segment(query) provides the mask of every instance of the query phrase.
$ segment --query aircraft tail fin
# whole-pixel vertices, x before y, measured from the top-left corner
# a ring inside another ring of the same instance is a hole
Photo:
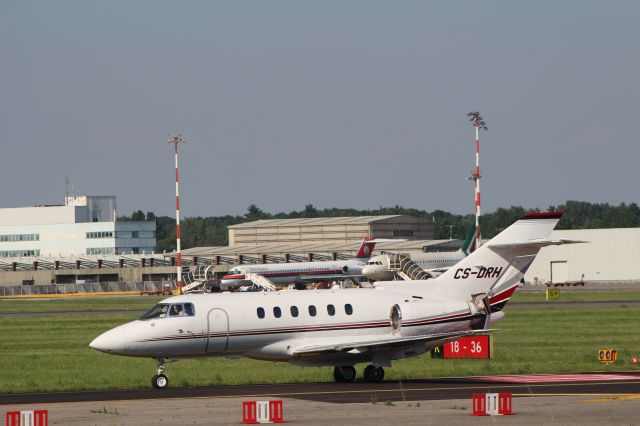
[[[371,237],[366,237],[362,242],[362,243],[354,257],[355,258],[363,259],[364,258],[370,258],[376,243],[375,239]]]
[[[455,297],[468,297],[473,295],[486,294],[492,305],[498,301],[505,303],[514,291],[520,280],[542,247],[549,245],[568,243],[562,240],[555,241],[549,240],[549,236],[563,214],[562,212],[549,212],[543,213],[533,212],[526,215],[472,253],[442,275],[434,279],[433,283],[439,283],[438,288],[442,293]]]
[[[468,255],[476,250],[477,246],[476,231],[475,233],[476,227],[474,222],[472,226],[466,237],[460,250],[466,255]]]

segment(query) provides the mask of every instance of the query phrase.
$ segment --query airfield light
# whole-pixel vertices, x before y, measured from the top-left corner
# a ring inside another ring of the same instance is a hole
[[[176,201],[176,234],[177,272],[177,287],[179,294],[182,294],[182,266],[181,255],[180,232],[180,218],[179,187],[178,151],[178,145],[185,142],[179,133],[178,135],[173,137],[169,136],[168,144],[174,144],[175,152],[175,171],[176,183],[175,187]]]
[[[480,226],[479,222],[480,212],[480,177],[481,179],[479,164],[479,131],[481,127],[485,132],[488,128],[485,121],[483,120],[478,111],[474,111],[467,114],[467,115],[473,123],[475,128],[476,154],[476,165],[475,170],[471,172],[469,179],[474,181],[475,185],[475,205],[476,203],[475,232],[476,244],[479,244],[480,240]]]

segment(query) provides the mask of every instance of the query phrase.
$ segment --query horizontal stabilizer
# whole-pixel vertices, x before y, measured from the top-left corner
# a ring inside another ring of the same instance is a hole
[[[583,243],[588,243],[588,241],[565,239],[549,240],[551,239],[535,239],[533,240],[516,241],[508,243],[497,243],[493,244],[489,243],[486,247],[492,248],[496,248],[537,247],[542,247],[554,245],[574,244]]]

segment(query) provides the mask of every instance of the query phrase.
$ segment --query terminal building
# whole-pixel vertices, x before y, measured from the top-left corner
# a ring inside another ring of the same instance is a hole
[[[33,257],[56,258],[72,256],[151,253],[156,249],[156,228],[155,221],[116,221],[116,196],[67,196],[64,205],[53,205],[0,209],[0,258],[12,258]]]
[[[174,268],[170,268],[162,255],[153,255],[156,244],[156,221],[117,221],[116,196],[67,196],[64,205],[44,205],[29,207],[0,209],[0,283],[2,290],[0,294],[21,294],[23,288],[30,292],[35,291],[33,285],[51,286],[66,284],[141,282],[147,280],[165,280],[175,278]],[[58,288],[39,289],[46,293],[62,291]],[[64,292],[83,291],[80,289],[72,289]],[[17,289],[9,289],[5,286],[17,286]]]

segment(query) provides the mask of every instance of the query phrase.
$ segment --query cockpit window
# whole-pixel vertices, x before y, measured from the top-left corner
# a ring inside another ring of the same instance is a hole
[[[168,316],[172,317],[183,316],[194,316],[195,312],[194,307],[192,303],[177,303],[173,304],[161,303],[156,305],[147,312],[140,317],[141,320],[151,319],[158,318],[164,318]]]
[[[161,303],[154,306],[148,311],[140,317],[141,320],[157,318],[162,318],[166,317],[170,304],[163,304]]]
[[[185,312],[187,316],[194,316],[195,314],[194,308],[193,304],[189,303],[185,303],[184,306]]]
[[[193,304],[189,303],[182,304],[172,304],[169,312],[169,316],[194,316],[194,311]]]

